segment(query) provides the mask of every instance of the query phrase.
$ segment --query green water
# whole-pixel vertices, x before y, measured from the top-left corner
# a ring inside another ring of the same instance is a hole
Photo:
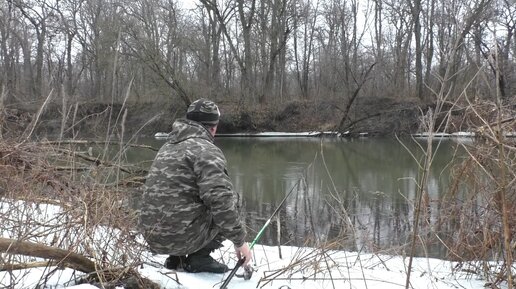
[[[280,236],[278,240],[277,222],[273,222],[259,243],[268,244],[310,245],[337,239],[342,246],[349,249],[370,251],[385,250],[398,253],[405,248],[412,226],[413,205],[416,194],[417,182],[424,153],[425,141],[386,139],[368,138],[348,140],[340,139],[297,138],[216,138],[215,143],[223,150],[228,162],[228,171],[237,191],[243,195],[250,240],[272,213],[278,204],[289,191],[294,190],[280,213]],[[451,165],[462,157],[456,143],[450,140],[434,143],[435,152],[427,187],[428,197],[426,218],[431,222],[439,216],[439,200],[447,191]],[[149,165],[156,152],[138,150],[138,154],[127,153],[129,161],[144,162],[144,167]],[[426,254],[440,257],[444,254],[442,246],[428,244]],[[159,148],[165,140],[143,139],[138,141]],[[345,223],[353,223],[354,232],[346,229]]]

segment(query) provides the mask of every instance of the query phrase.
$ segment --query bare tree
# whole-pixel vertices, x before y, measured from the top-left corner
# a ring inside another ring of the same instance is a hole
[[[293,25],[294,33],[293,39],[295,64],[297,80],[302,98],[307,99],[309,95],[309,88],[310,90],[309,80],[310,72],[312,68],[312,63],[314,56],[314,36],[318,15],[318,4],[313,8],[311,2],[307,2],[299,1],[296,7],[294,21]]]
[[[426,64],[423,80],[424,87],[432,87],[431,78],[434,56],[434,31],[436,11],[436,4],[437,0],[428,0],[427,5],[426,13],[423,15],[425,20],[425,25],[426,29],[424,45],[424,54],[426,54],[425,60]],[[423,96],[426,101],[431,101],[429,89],[423,89]]]
[[[516,79],[514,73],[516,67],[515,63],[511,63],[511,43],[515,43],[516,23],[516,6],[508,0],[498,0],[496,5],[498,14],[495,20],[502,28],[501,31],[495,31],[496,34],[501,33],[500,37],[497,39],[496,48],[499,51],[497,61],[499,62],[497,68],[492,66],[492,71],[496,78],[500,89],[500,96],[503,101],[508,101],[516,90],[516,85],[513,84]],[[516,55],[513,51],[513,57]],[[483,56],[487,56],[485,52]]]
[[[249,1],[241,0],[236,1],[235,6],[231,6],[231,3],[227,4],[230,5],[225,9],[221,9],[217,2],[209,0],[200,0],[206,9],[213,12],[221,26],[222,31],[231,50],[233,56],[237,61],[241,76],[241,93],[240,102],[243,102],[247,100],[254,100],[254,91],[252,88],[252,77],[253,53],[251,43],[251,31],[255,20],[256,4],[256,0],[250,0],[250,3],[246,5]],[[232,19],[234,8],[238,14],[239,26],[242,32],[242,36],[244,44],[244,48],[241,52],[237,47],[238,37],[231,37],[228,27]]]
[[[274,101],[273,95],[281,96],[282,85],[281,84],[282,72],[285,68],[285,57],[287,41],[290,35],[291,29],[289,22],[291,18],[289,7],[289,1],[285,0],[275,0],[271,1],[262,1],[260,7],[259,19],[260,23],[260,33],[262,37],[260,38],[261,70],[262,79],[261,84],[261,94],[259,98],[260,103],[264,103],[268,101]]]
[[[450,7],[442,8],[442,14],[446,9],[449,17],[457,18],[457,15],[462,15],[463,21],[459,22],[456,26],[449,27],[453,32],[444,37],[439,36],[439,46],[445,50],[440,50],[441,56],[439,67],[439,76],[442,80],[441,84],[446,85],[453,95],[457,89],[458,81],[458,75],[457,73],[460,69],[464,55],[466,38],[472,30],[474,26],[486,20],[489,8],[493,1],[491,0],[477,0],[472,7],[468,7],[468,3],[461,3],[464,5],[457,5],[457,11],[453,11]],[[438,29],[445,29],[441,27]]]
[[[52,15],[41,0],[26,1],[16,0],[7,0],[11,3],[20,11],[23,16],[33,27],[36,37],[36,53],[34,63],[34,69],[30,64],[31,55],[30,50],[29,43],[25,43],[24,50],[25,61],[30,63],[26,63],[26,68],[30,70],[29,74],[31,82],[31,94],[33,98],[42,97],[44,49],[47,33],[47,21]],[[38,7],[40,11],[33,8]]]
[[[388,62],[389,68],[386,67],[387,73],[387,79],[392,83],[390,94],[404,96],[408,91],[408,86],[410,82],[410,58],[409,53],[412,31],[412,24],[409,20],[410,18],[409,12],[404,7],[402,2],[397,1],[387,2],[383,2],[386,6],[386,18],[392,32],[386,35],[386,42],[390,44],[388,48],[392,61]]]
[[[56,2],[56,7],[49,7],[59,15],[59,28],[65,36],[65,52],[66,62],[65,81],[66,93],[70,96],[75,93],[76,85],[77,80],[82,72],[82,68],[77,70],[77,75],[74,79],[74,66],[77,64],[73,62],[73,43],[78,32],[77,21],[77,16],[85,0],[65,0],[61,2]]]
[[[416,96],[421,99],[425,98],[424,97],[423,92],[423,78],[422,55],[423,57],[422,48],[422,44],[421,19],[422,7],[421,0],[409,0],[408,2],[410,9],[412,17],[413,25],[413,29],[415,45],[415,63],[416,85]]]
[[[244,45],[244,65],[241,70],[243,87],[242,86],[244,100],[250,98],[254,100],[255,95],[253,94],[254,88],[253,86],[254,82],[252,81],[254,77],[252,73],[253,59],[253,53],[251,43],[251,30],[253,26],[255,20],[256,4],[256,0],[236,0],[237,4],[237,9],[238,13],[243,37]],[[250,1],[251,3],[248,5],[245,3]]]
[[[81,48],[81,60],[85,70],[82,78],[83,84],[87,84],[86,94],[90,97],[98,98],[102,102],[107,101],[109,96],[121,96],[120,82],[116,82],[120,67],[118,50],[121,40],[122,7],[114,3],[110,3],[103,0],[93,0],[91,1],[85,1],[79,10],[77,17],[78,32],[76,36]]]
[[[13,96],[16,90],[15,86],[16,82],[15,64],[16,62],[16,52],[19,45],[16,41],[13,31],[15,28],[14,22],[15,14],[13,7],[12,2],[3,2],[0,5],[0,50],[2,62],[1,66],[2,66],[0,85],[2,91],[5,91],[5,95],[4,104],[10,104],[13,100]]]
[[[159,2],[144,0],[139,0],[134,2],[132,6],[127,6],[125,12],[129,19],[125,22],[127,37],[124,41],[125,46],[131,55],[139,60],[157,75],[176,93],[187,107],[191,102],[190,97],[185,88],[184,81],[185,81],[180,69],[183,58],[183,50],[180,46],[181,36],[179,35],[178,22],[178,12],[177,8],[173,2]]]
[[[195,70],[191,74],[191,79],[195,82],[191,86],[195,93],[210,97],[215,100],[228,95],[223,84],[222,64],[226,53],[224,49],[222,26],[218,20],[217,16],[213,10],[205,9],[204,5],[198,4],[193,15],[188,16],[194,16],[195,22],[188,23],[187,28],[188,37],[185,37],[186,48],[190,49],[195,60],[194,64]],[[224,10],[223,14],[227,14]]]

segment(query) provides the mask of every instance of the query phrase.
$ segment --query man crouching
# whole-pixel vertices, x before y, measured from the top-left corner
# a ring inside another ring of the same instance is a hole
[[[188,107],[186,119],[179,119],[175,121],[166,143],[160,149],[150,169],[145,184],[139,224],[144,233],[145,238],[152,252],[159,254],[170,254],[165,263],[167,269],[183,269],[189,272],[202,272],[223,273],[229,270],[227,266],[216,261],[209,255],[212,251],[222,246],[221,242],[225,239],[232,241],[238,258],[245,258],[245,267],[252,258],[252,254],[245,240],[246,232],[238,207],[238,195],[234,192],[232,183],[226,171],[226,160],[222,152],[213,142],[220,116],[219,109],[214,102],[200,98]]]

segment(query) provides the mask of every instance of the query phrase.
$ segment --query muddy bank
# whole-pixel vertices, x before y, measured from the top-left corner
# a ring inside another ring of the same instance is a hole
[[[169,132],[174,119],[184,116],[185,107],[181,104],[145,104],[115,105],[96,103],[80,103],[64,109],[56,104],[50,104],[42,111],[34,128],[33,137],[54,139],[61,135],[65,138],[105,138],[108,134],[119,138],[122,134],[126,140],[131,136],[151,136],[158,132]],[[337,130],[342,118],[345,104],[334,101],[294,101],[274,106],[259,106],[242,108],[231,102],[218,102],[222,115],[218,132],[223,133],[278,131],[285,132],[320,131],[330,131]],[[349,131],[351,135],[361,133],[377,136],[414,133],[418,130],[421,106],[417,101],[409,100],[402,101],[386,98],[380,99],[361,99],[354,103],[341,131]],[[32,124],[38,115],[38,107],[32,108],[7,108],[4,112],[3,136],[18,136]]]
[[[343,116],[343,110],[344,104],[333,101],[296,101],[284,104],[278,107],[265,109],[256,108],[245,111],[229,110],[233,112],[223,116],[220,131],[225,133],[242,132],[280,131],[285,132],[324,131],[336,131]],[[419,111],[417,102],[407,101],[402,102],[386,98],[357,101],[353,106],[348,117],[345,122],[341,132],[348,131],[353,135],[364,132],[374,135],[383,135],[406,134],[414,132],[418,129],[417,122]],[[224,104],[221,109],[225,109]]]

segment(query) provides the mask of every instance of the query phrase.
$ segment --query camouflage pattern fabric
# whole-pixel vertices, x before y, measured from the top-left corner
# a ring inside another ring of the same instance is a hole
[[[239,197],[233,190],[233,186],[226,170],[226,160],[221,150],[213,144],[213,138],[207,129],[197,122],[185,119],[175,121],[173,129],[166,143],[162,146],[155,159],[148,174],[145,184],[139,224],[152,251],[159,254],[167,254],[179,256],[192,253],[204,247],[217,236],[221,236],[230,240],[237,246],[243,245],[246,233],[244,224],[239,213],[238,204]]]

